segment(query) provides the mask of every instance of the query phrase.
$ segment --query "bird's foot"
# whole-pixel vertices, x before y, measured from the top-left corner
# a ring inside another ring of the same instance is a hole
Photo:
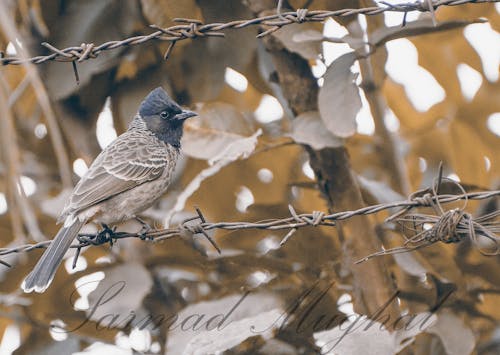
[[[96,243],[101,244],[105,244],[103,243],[109,242],[112,247],[113,245],[113,239],[116,235],[116,227],[110,228],[107,224],[101,223],[101,225],[103,229],[99,232],[98,233],[96,239]]]
[[[96,233],[88,234],[78,234],[77,239],[81,245],[85,246],[90,245],[100,245],[109,242],[113,245],[113,239],[116,239],[119,234],[115,231],[115,227],[111,228],[105,224],[101,224],[102,229]]]
[[[140,231],[138,232],[138,236],[139,234],[141,240],[150,239],[152,238],[148,236],[147,237],[147,233],[154,229],[146,222],[140,218],[138,217],[134,217],[142,226]]]

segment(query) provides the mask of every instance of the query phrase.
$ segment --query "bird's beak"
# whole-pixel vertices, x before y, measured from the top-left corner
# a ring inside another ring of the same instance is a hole
[[[191,117],[196,116],[197,116],[197,113],[187,110],[183,110],[183,111],[175,116],[176,119],[182,121],[183,121]]]

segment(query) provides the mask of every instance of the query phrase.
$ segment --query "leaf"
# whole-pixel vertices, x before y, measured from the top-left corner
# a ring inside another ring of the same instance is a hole
[[[329,131],[335,135],[341,137],[348,137],[353,135],[356,130],[356,123],[355,119],[357,114],[361,108],[361,100],[358,88],[354,81],[356,77],[350,69],[356,59],[356,55],[353,51],[343,55],[334,61],[328,68],[324,76],[324,83],[319,91],[318,98],[318,105],[322,120]]]
[[[292,36],[293,41],[297,43],[307,42],[312,41],[323,41],[324,39],[323,34],[319,31],[312,29],[305,29],[307,30],[300,31],[296,33]]]
[[[262,130],[260,129],[249,137],[240,138],[232,141],[228,146],[224,148],[209,160],[210,167],[203,170],[195,176],[182,192],[178,195],[177,200],[173,208],[169,210],[165,218],[167,226],[174,214],[183,210],[185,206],[187,199],[195,193],[198,189],[203,181],[219,172],[224,167],[241,157],[244,158],[248,157],[254,150],[257,143],[257,138],[262,134]]]
[[[99,282],[98,286],[89,296],[89,308],[85,310],[89,319],[100,323],[100,326],[112,326],[113,320],[112,316],[118,315],[119,319],[117,322],[122,321],[131,310],[135,310],[140,308],[144,297],[150,292],[153,282],[150,274],[143,265],[136,263],[127,263],[104,270],[105,278]]]
[[[169,331],[166,347],[166,354],[202,354],[213,353],[216,351],[194,351],[199,347],[206,347],[211,349],[235,346],[249,337],[259,335],[259,331],[269,328],[283,315],[283,311],[278,311],[282,306],[282,302],[276,296],[263,292],[252,294],[234,294],[219,299],[191,304],[178,313],[178,323],[185,322],[184,330],[179,326]],[[199,323],[194,325],[195,321],[202,317]],[[187,321],[188,317],[192,317],[192,321]],[[267,336],[267,332],[261,332]],[[256,331],[251,333],[252,328]],[[207,321],[213,318],[212,322]]]
[[[219,154],[209,160],[210,165],[220,164],[221,163],[225,165],[241,157],[244,159],[248,157],[254,150],[257,143],[257,137],[262,134],[262,130],[260,129],[249,137],[240,139],[233,142],[222,150]]]
[[[317,345],[321,347],[321,354],[334,354],[353,355],[365,353],[366,349],[370,349],[370,354],[380,355],[397,354],[408,345],[412,342],[412,338],[419,334],[433,324],[436,319],[435,315],[428,313],[420,313],[413,316],[403,317],[392,320],[390,318],[387,324],[390,328],[393,324],[397,331],[390,332],[380,323],[370,319],[363,315],[354,315],[355,319],[346,322],[336,327],[326,331],[318,332],[313,335]]]
[[[80,343],[78,337],[71,337],[67,339],[62,341],[57,341],[50,343],[45,347],[41,349],[37,349],[36,352],[39,355],[63,354],[78,354],[78,350],[80,349]]]
[[[295,142],[309,145],[316,150],[331,147],[333,148],[342,146],[344,143],[342,138],[336,136],[327,130],[317,111],[312,111],[303,113],[296,117],[292,122],[292,131],[290,135],[294,140]]]
[[[279,39],[289,51],[297,53],[305,59],[315,60],[321,52],[322,48],[322,36],[318,39],[318,33],[321,35],[319,31],[315,30],[316,26],[312,23],[306,23],[304,24],[294,24],[286,26],[275,32],[272,35]],[[304,37],[309,37],[309,40],[303,41]],[[298,35],[299,41],[295,40]],[[311,40],[312,37],[316,38],[315,40]]]
[[[422,278],[424,277],[428,271],[417,259],[412,253],[397,253],[392,255],[393,256],[398,266],[402,269],[407,273],[414,276]]]
[[[98,341],[91,344],[82,351],[72,353],[75,355],[98,354],[121,355],[134,355],[134,350],[130,349],[111,344],[108,344]]]
[[[448,355],[467,355],[471,353],[475,347],[475,338],[471,329],[459,318],[450,312],[443,311],[438,314],[437,322],[426,331],[438,335],[442,342]]]
[[[259,314],[253,317],[245,318],[239,321],[233,322],[230,327],[225,328],[214,335],[209,332],[204,332],[194,337],[187,345],[183,353],[187,355],[192,354],[210,354],[225,351],[237,346],[244,341],[252,337],[259,336],[269,340],[273,335],[273,331],[278,325],[275,321],[280,318],[284,312],[280,309],[273,309],[273,310]],[[260,329],[265,329],[265,331],[257,332]]]
[[[350,355],[359,354],[369,348],[371,354],[378,354],[382,355],[395,354],[395,349],[394,338],[389,331],[380,329],[381,324],[377,323],[372,327],[368,328],[367,330],[357,329],[345,336],[346,332],[338,327],[328,330],[322,332],[314,333],[314,338],[317,344],[321,349],[321,354],[341,354]]]
[[[207,160],[212,159],[222,153],[232,143],[252,134],[254,131],[252,127],[251,121],[247,120],[242,114],[231,105],[224,103],[217,102],[204,105],[199,113],[199,116],[188,121],[185,125],[184,135],[182,141],[183,152],[187,155],[194,158]]]

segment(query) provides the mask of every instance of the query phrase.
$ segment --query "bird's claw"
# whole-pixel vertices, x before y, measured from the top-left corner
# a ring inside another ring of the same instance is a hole
[[[107,242],[109,242],[112,247],[113,245],[113,238],[116,234],[115,229],[116,231],[116,227],[111,228],[107,225],[103,223],[101,225],[103,229],[99,232],[98,233],[96,237],[96,244],[103,244]]]
[[[147,234],[149,232],[154,229],[149,225],[149,224],[140,218],[139,217],[135,217],[136,220],[142,225],[141,229],[138,233],[139,236],[141,240],[151,239],[150,238]]]

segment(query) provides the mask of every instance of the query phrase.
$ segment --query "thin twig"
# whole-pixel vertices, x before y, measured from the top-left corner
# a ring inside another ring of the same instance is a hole
[[[17,214],[22,217],[24,224],[34,240],[44,240],[45,238],[41,232],[34,212],[26,196],[20,180],[21,174],[19,165],[20,157],[20,152],[13,120],[12,113],[7,103],[8,101],[6,80],[2,72],[0,72],[0,81],[4,84],[0,91],[0,119],[0,123],[2,134],[2,149],[4,152],[4,159],[7,170],[7,177],[10,200],[11,206],[11,218],[13,222],[13,227],[16,233],[16,238],[22,238],[22,227],[14,224],[18,217],[12,214]]]
[[[395,145],[394,138],[389,131],[387,127],[384,119],[387,108],[387,103],[385,102],[380,89],[381,83],[375,82],[375,75],[371,57],[367,57],[359,61],[362,76],[363,80],[362,85],[375,125],[375,132],[379,142],[378,145],[379,156],[382,164],[389,173],[390,171],[391,186],[400,193],[407,194],[410,192],[410,186],[403,159],[398,152]],[[370,33],[367,33],[369,39]]]
[[[12,19],[8,14],[8,5],[4,2],[0,2],[0,25],[5,36],[16,46],[16,51],[21,54],[19,60],[25,64],[26,74],[30,81],[43,113],[49,130],[49,134],[54,150],[59,169],[59,173],[61,177],[62,183],[65,188],[72,188],[72,169],[70,168],[69,161],[64,145],[62,135],[46,89],[35,67],[30,63],[34,63],[28,56],[26,51],[23,47],[18,46],[15,39],[23,40]]]

